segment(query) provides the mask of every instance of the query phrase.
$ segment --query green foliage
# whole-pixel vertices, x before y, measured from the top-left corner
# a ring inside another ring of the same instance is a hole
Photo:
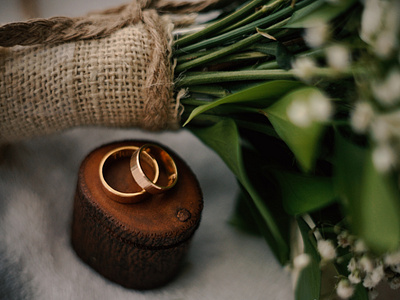
[[[293,152],[304,171],[309,171],[313,168],[317,156],[318,144],[324,129],[324,124],[314,121],[308,127],[300,127],[294,124],[289,118],[287,112],[290,105],[295,101],[299,99],[310,99],[311,96],[321,94],[319,90],[315,88],[307,87],[308,88],[299,89],[288,94],[278,101],[269,107],[263,110],[266,115],[280,137],[288,146]]]
[[[251,199],[247,196],[240,192],[235,202],[235,207],[234,212],[229,221],[229,223],[238,228],[252,234],[256,235],[260,235],[261,233],[259,229],[259,224],[262,224],[261,217],[258,213],[257,210],[252,203]]]
[[[283,205],[287,213],[291,215],[300,215],[318,210],[332,203],[336,200],[332,180],[330,177],[320,177],[313,175],[307,175],[298,173],[282,171],[273,171],[274,174],[279,182]]]
[[[304,253],[308,254],[311,259],[310,264],[300,271],[299,277],[296,283],[295,290],[295,300],[308,300],[312,299],[319,300],[320,298],[321,276],[321,271],[319,267],[320,257],[317,251],[314,246],[316,242],[314,236],[310,233],[310,229],[306,222],[301,218],[297,218],[297,223],[299,227],[304,245]]]
[[[221,105],[235,104],[239,104],[254,107],[260,107],[264,108],[276,101],[286,93],[290,91],[303,85],[300,82],[284,80],[276,80],[274,81],[267,82],[256,86],[248,88],[228,96],[222,98],[212,102],[196,107],[192,112],[189,117],[186,121],[183,126],[187,125],[192,119],[201,114],[209,110],[217,107]]]
[[[388,86],[385,69],[398,68],[397,51],[385,62],[382,55],[373,52],[382,31],[374,32],[368,49],[358,33],[362,30],[362,5],[356,0],[335,1],[317,0],[279,0],[267,1],[253,0],[238,8],[235,12],[212,23],[204,29],[180,38],[175,43],[173,56],[177,63],[175,70],[175,90],[186,89],[191,97],[181,100],[186,109],[182,116],[183,123],[208,146],[217,152],[237,178],[241,191],[231,223],[250,232],[262,234],[281,263],[287,263],[289,256],[289,224],[296,218],[304,244],[305,251],[311,258],[311,264],[301,271],[295,290],[296,300],[320,299],[321,274],[315,238],[301,216],[308,213],[315,222],[323,238],[335,240],[337,235],[332,226],[339,225],[367,243],[373,256],[400,248],[400,193],[395,174],[377,172],[372,159],[373,145],[368,144],[368,134],[373,134],[371,125],[363,137],[364,147],[358,145],[359,136],[344,137],[339,134],[333,138],[337,126],[351,133],[353,101],[360,105],[359,98],[372,103],[373,122],[382,116],[392,127],[388,144],[398,153],[399,138],[393,129],[398,127],[398,119],[394,126],[391,113],[399,108],[397,103],[382,103],[373,86],[381,82]],[[347,264],[352,251],[339,247],[341,258],[333,262],[340,277],[348,275]],[[352,299],[363,300],[367,298],[367,291],[359,284]],[[321,40],[321,46],[310,49],[306,45],[314,37]],[[366,73],[366,64],[359,64],[363,60],[373,63]],[[334,114],[327,118],[332,107]],[[372,116],[364,115],[364,121]]]
[[[243,161],[240,137],[235,122],[228,119],[219,122],[213,126],[200,128],[191,128],[192,132],[217,153],[235,175],[245,192],[247,193],[262,219],[263,225],[263,233],[275,255],[282,264],[288,261],[289,253],[289,248],[287,239],[275,219],[273,214],[265,203],[265,199],[261,197],[249,179]]]
[[[389,174],[383,174],[378,172],[375,168],[372,161],[371,153],[368,149],[362,148],[347,140],[338,133],[336,137],[336,156],[335,182],[343,204],[349,216],[349,220],[355,233],[367,243],[368,247],[377,253],[381,253],[397,249],[400,245],[400,202],[398,186],[394,180]]]
[[[324,0],[316,0],[315,2],[295,12],[292,17],[289,21],[284,27],[293,28],[305,28],[314,26],[323,22],[327,23],[337,17],[341,14],[349,10],[356,2],[356,0],[336,1],[339,3],[330,3]]]

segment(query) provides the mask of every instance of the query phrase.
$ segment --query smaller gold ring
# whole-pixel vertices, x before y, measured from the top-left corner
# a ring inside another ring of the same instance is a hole
[[[131,172],[133,177],[138,185],[149,193],[152,194],[157,194],[162,193],[170,189],[176,184],[178,176],[177,168],[175,163],[172,157],[162,148],[156,145],[152,144],[145,144],[136,151],[133,154],[130,161]],[[167,177],[168,181],[166,185],[162,185],[156,184],[156,181],[149,179],[143,170],[140,162],[142,153],[146,153],[155,159],[156,159],[159,165],[159,168],[165,170]]]
[[[141,201],[145,197],[147,193],[144,189],[138,192],[133,192],[127,193],[121,192],[113,188],[109,185],[104,177],[104,171],[106,166],[110,164],[113,160],[117,160],[119,158],[127,157],[131,157],[133,153],[140,148],[136,146],[124,146],[122,147],[116,148],[108,152],[103,158],[100,163],[99,172],[102,187],[107,196],[113,200],[122,203],[135,203]],[[157,161],[153,158],[146,152],[143,157],[146,163],[153,167],[154,173],[154,177],[153,181],[157,182],[159,175],[159,167]]]

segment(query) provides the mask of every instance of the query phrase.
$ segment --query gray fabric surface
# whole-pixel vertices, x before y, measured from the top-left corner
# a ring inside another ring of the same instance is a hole
[[[240,232],[227,223],[233,207],[237,186],[235,180],[220,159],[187,131],[173,133],[153,134],[132,130],[86,129],[75,129],[65,133],[18,143],[3,149],[0,171],[0,244],[0,299],[282,299],[292,299],[290,277],[278,264],[263,239]],[[73,199],[79,166],[84,157],[93,149],[107,142],[125,139],[151,139],[170,147],[185,160],[197,176],[203,191],[205,204],[201,224],[193,240],[190,251],[180,274],[171,284],[154,291],[140,292],[125,289],[104,279],[79,260],[70,245],[69,238]]]
[[[116,130],[92,128],[70,130],[64,133],[21,142],[2,149],[0,168],[0,299],[192,299],[271,299],[288,300],[293,299],[290,275],[279,266],[263,239],[240,232],[227,223],[232,211],[237,188],[235,179],[219,158],[187,131],[153,134],[136,130]],[[69,241],[73,199],[79,166],[84,157],[93,149],[105,143],[124,139],[150,139],[170,147],[184,159],[197,176],[203,191],[205,206],[200,226],[193,239],[190,251],[180,274],[172,283],[160,289],[143,292],[128,290],[106,280],[80,261],[71,247]],[[42,0],[38,2],[43,16],[66,15],[82,15],[90,9],[101,9],[122,3],[122,0],[110,2],[105,0],[78,1]],[[0,4],[0,23],[15,21],[21,18],[18,1],[2,0]]]

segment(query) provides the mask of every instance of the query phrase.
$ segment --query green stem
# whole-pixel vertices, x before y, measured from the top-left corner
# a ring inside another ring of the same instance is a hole
[[[187,106],[194,106],[196,107],[210,103],[209,101],[205,101],[192,98],[188,98],[184,99],[181,99],[181,102],[185,108],[185,111]]]
[[[224,43],[229,41],[230,42],[247,35],[254,33],[258,27],[269,27],[275,23],[280,21],[289,17],[297,10],[306,6],[315,1],[316,0],[304,0],[297,4],[293,7],[287,7],[278,11],[273,14],[253,22],[244,26],[225,33],[185,47],[180,49],[177,49],[174,53],[175,57],[177,55],[198,51],[202,49],[213,47]],[[178,44],[174,44],[178,46]]]
[[[295,56],[298,57],[314,57],[312,58],[322,57],[324,53],[325,50],[323,49],[312,49],[312,50],[301,53]],[[269,61],[271,62],[266,62],[261,64],[256,67],[256,70],[263,70],[274,69],[279,67],[277,62],[275,61]]]
[[[191,86],[189,89],[189,90],[191,93],[195,93],[207,95],[220,98],[228,96],[230,94],[231,94],[227,89],[221,86],[211,84],[211,85],[204,86],[206,85],[195,86]]]
[[[293,79],[294,75],[291,70],[287,71],[278,69],[276,70],[260,70],[238,71],[228,71],[206,72],[193,72],[184,77],[176,83],[176,87],[204,84],[214,83],[221,82],[240,81],[259,80],[268,80],[289,79]]]
[[[257,33],[238,42],[232,45],[228,46],[216,51],[193,60],[182,64],[177,66],[175,70],[178,73],[191,68],[204,64],[222,57],[235,52],[241,49],[245,48],[259,40],[263,38],[260,34]]]
[[[252,122],[240,120],[240,119],[233,118],[230,116],[225,116],[210,114],[200,114],[187,125],[186,127],[196,126],[196,122],[198,124],[204,122],[217,123],[222,120],[230,119],[234,120],[238,127],[267,135],[272,137],[279,138],[275,130],[271,127],[264,124],[260,124]],[[182,117],[183,123],[185,122],[189,114],[185,111]]]
[[[276,60],[275,61],[271,61],[269,62],[263,63],[256,67],[256,70],[266,70],[275,69],[279,68],[279,66]]]
[[[198,32],[188,35],[177,40],[174,44],[178,47],[181,47],[190,43],[195,40],[197,40],[206,37],[215,32],[231,24],[247,15],[249,11],[253,10],[253,9],[261,4],[267,0],[253,0],[242,8],[231,14],[221,20],[214,23],[208,26],[204,29]]]
[[[226,28],[220,32],[218,33],[224,33],[243,26],[255,20],[264,15],[268,14],[277,7],[285,2],[287,2],[287,0],[275,0],[275,1],[266,5],[265,5],[260,9],[251,15],[240,21]]]
[[[216,50],[214,49],[210,49],[210,50],[193,53],[190,53],[186,55],[181,56],[177,58],[177,64],[179,65],[186,62],[190,61],[209,54],[214,52]]]
[[[195,85],[207,84],[221,82],[243,81],[260,80],[282,80],[295,78],[295,74],[293,70],[271,69],[273,70],[255,70],[233,71],[200,72],[193,72],[189,73],[183,78],[176,82],[176,87]],[[331,68],[317,68],[313,73],[313,77],[316,78],[330,80],[334,81],[340,78],[352,77],[354,74],[363,71],[355,67],[339,72]]]

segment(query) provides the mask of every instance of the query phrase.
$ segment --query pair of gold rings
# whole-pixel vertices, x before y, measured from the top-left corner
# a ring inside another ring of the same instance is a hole
[[[150,194],[159,194],[165,192],[173,187],[177,183],[178,174],[176,165],[172,157],[162,148],[153,144],[146,144],[140,147],[134,146],[125,146],[114,149],[107,153],[100,162],[99,173],[103,189],[107,196],[113,200],[122,203],[135,203],[140,201]],[[141,189],[139,192],[121,192],[111,186],[105,178],[104,173],[108,167],[122,158],[130,158],[130,172],[135,182]],[[150,173],[147,169],[151,168]]]

